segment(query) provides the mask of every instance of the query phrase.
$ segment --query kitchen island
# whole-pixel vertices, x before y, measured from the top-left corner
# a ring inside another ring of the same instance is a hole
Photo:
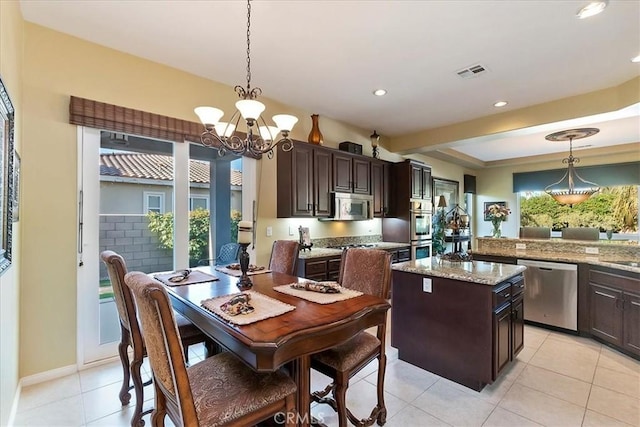
[[[522,273],[527,267],[479,261],[463,262],[437,261],[433,259],[401,262],[393,265],[391,344],[397,348],[400,359],[478,391],[486,385],[495,381],[523,347],[523,300],[524,282]]]

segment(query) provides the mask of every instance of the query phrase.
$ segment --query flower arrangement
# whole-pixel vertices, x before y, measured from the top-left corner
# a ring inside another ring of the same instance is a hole
[[[503,221],[506,221],[507,217],[511,212],[505,205],[497,204],[497,203],[489,206],[485,211],[486,216],[489,218],[492,223],[493,227],[492,236],[496,238],[501,237],[501,231],[500,226]]]

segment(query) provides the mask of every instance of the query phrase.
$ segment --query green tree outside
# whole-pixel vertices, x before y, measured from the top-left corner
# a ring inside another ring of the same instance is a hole
[[[209,244],[210,214],[209,210],[199,208],[189,212],[189,263],[190,267],[197,266],[199,260],[205,259],[209,258]],[[151,212],[147,215],[149,220],[149,229],[156,234],[159,240],[161,249],[173,249],[174,221],[174,217],[172,212],[162,214]],[[241,219],[241,212],[232,209],[230,217],[231,237],[232,241],[237,241],[238,223]]]
[[[551,227],[554,231],[558,231],[565,227],[598,227],[602,233],[608,230],[625,233],[636,233],[638,221],[638,186],[622,186],[620,187],[606,187],[601,189],[599,193],[572,208],[568,206],[559,204],[550,196],[545,193],[527,193],[521,200],[520,206],[521,226],[528,226]]]

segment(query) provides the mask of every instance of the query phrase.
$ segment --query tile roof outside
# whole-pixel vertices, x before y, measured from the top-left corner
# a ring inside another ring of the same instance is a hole
[[[100,175],[117,177],[147,179],[170,181],[173,179],[173,158],[169,156],[154,154],[134,153],[111,153],[100,155]],[[208,162],[196,160],[189,160],[190,166],[189,176],[190,182],[208,184],[210,181]],[[242,172],[238,170],[231,170],[230,180],[232,185],[238,186],[242,186]]]

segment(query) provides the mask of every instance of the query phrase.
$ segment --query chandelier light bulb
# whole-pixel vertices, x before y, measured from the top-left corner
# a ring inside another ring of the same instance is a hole
[[[194,111],[198,116],[200,120],[207,128],[215,126],[217,124],[224,114],[224,112],[218,108],[203,106],[201,106],[194,109]]]
[[[298,121],[298,118],[294,116],[285,114],[281,114],[277,115],[274,115],[272,118],[278,129],[282,132],[290,132]]]

